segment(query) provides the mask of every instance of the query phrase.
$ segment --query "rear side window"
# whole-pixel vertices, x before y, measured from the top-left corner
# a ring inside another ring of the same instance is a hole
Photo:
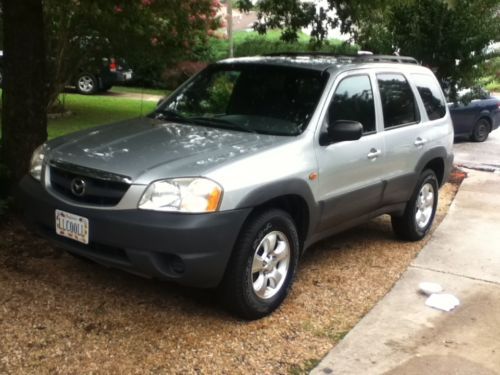
[[[405,77],[401,74],[387,74],[377,74],[377,78],[382,102],[384,121],[384,128],[389,128],[416,123],[419,121],[419,117],[414,96],[410,86]]]
[[[414,74],[413,77],[419,93],[421,97],[424,104],[425,109],[427,113],[429,120],[435,120],[444,117],[446,113],[446,104],[443,97],[440,89],[437,82],[432,76],[421,74]]]
[[[348,120],[360,122],[363,126],[363,133],[368,133],[375,132],[375,115],[373,93],[369,77],[366,75],[358,75],[345,78],[338,85],[335,92],[329,109],[331,112],[331,118],[334,122],[340,120]]]

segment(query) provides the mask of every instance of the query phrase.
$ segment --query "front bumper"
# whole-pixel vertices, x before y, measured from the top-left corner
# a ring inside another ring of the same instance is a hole
[[[175,281],[181,284],[199,287],[215,287],[220,283],[237,237],[251,209],[244,209],[205,214],[189,214],[169,213],[139,210],[108,210],[76,207],[62,202],[47,192],[40,183],[26,175],[21,182],[18,197],[23,209],[26,223],[58,246],[68,251],[93,260],[103,265],[118,268],[143,276]],[[90,227],[89,236],[89,246],[55,234],[55,209],[65,211],[88,218]]]

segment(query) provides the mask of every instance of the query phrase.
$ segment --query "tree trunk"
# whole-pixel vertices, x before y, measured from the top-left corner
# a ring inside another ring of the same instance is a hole
[[[228,0],[227,3],[227,29],[229,44],[229,57],[232,58],[234,57],[234,45],[233,24],[233,7],[232,0]]]
[[[47,136],[46,66],[42,0],[3,0],[3,24],[4,40],[3,73],[2,118],[2,137],[1,158],[8,170],[11,184],[16,184],[22,176],[28,172],[31,155],[34,149],[46,140]]]

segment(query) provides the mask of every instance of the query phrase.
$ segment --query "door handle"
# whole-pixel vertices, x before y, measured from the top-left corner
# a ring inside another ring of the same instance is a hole
[[[372,148],[368,154],[367,157],[372,160],[376,159],[377,157],[381,155],[381,150],[373,148]]]
[[[416,147],[420,147],[426,144],[427,142],[427,140],[420,137],[419,137],[415,140],[414,144]]]

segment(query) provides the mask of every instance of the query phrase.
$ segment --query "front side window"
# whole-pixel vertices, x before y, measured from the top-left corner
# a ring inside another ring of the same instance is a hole
[[[377,79],[381,97],[384,121],[384,128],[389,128],[413,124],[418,122],[419,118],[415,98],[410,86],[405,77],[401,74],[377,74]]]
[[[330,120],[333,125],[336,121],[343,120],[348,120],[360,122],[363,126],[363,134],[375,132],[375,113],[373,95],[370,79],[368,75],[357,75],[345,78],[340,82],[336,89],[329,109],[330,113]]]
[[[431,76],[423,74],[414,74],[413,77],[419,93],[421,97],[424,104],[425,109],[427,113],[429,120],[435,120],[444,117],[446,113],[446,104],[442,95],[440,89],[436,80]]]
[[[170,97],[152,116],[170,118],[179,122],[266,134],[285,135],[298,135],[305,130],[316,108],[329,75],[319,71],[293,67],[244,64],[219,64],[207,68],[176,94]]]

